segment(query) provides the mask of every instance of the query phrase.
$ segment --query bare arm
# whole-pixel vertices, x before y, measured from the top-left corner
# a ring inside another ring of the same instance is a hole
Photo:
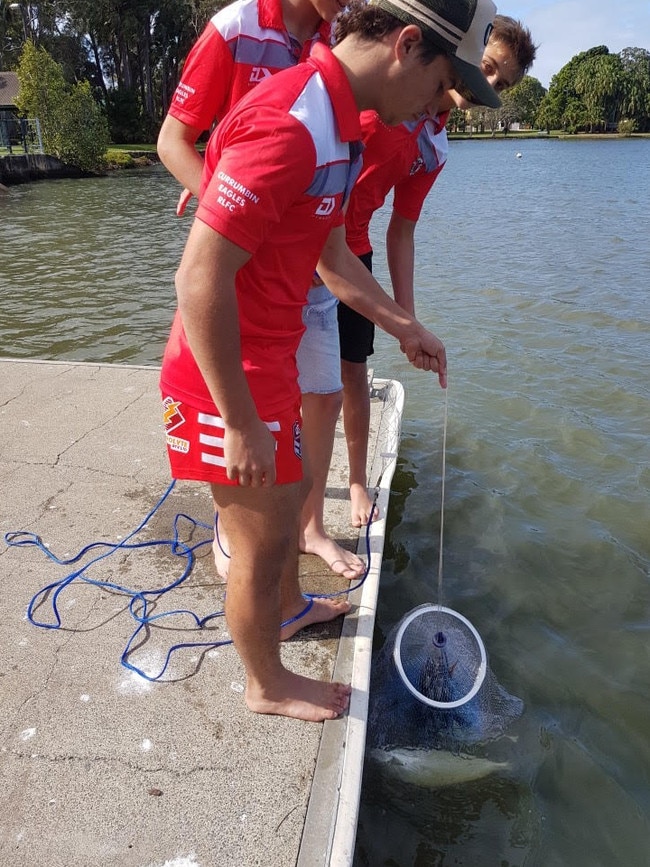
[[[397,212],[393,210],[386,235],[386,242],[387,260],[396,302],[408,312],[415,316],[414,299],[414,268],[415,254],[414,235],[416,222],[401,217]]]
[[[170,115],[167,115],[161,128],[157,142],[157,150],[161,161],[174,177],[178,180],[188,193],[182,193],[177,210],[179,217],[183,212],[186,204],[192,194],[198,197],[203,167],[203,158],[196,149],[196,143],[202,131],[187,125]]]
[[[388,296],[359,259],[350,251],[345,239],[345,229],[342,225],[331,232],[322,252],[317,271],[332,293],[349,306],[371,320],[378,326],[398,339],[401,349],[416,368],[437,372],[441,386],[446,388],[446,356],[444,346],[436,336],[427,330],[409,313]]]
[[[176,277],[176,285],[180,315],[191,350],[225,425],[224,452],[228,477],[244,485],[269,485],[275,482],[275,441],[265,424],[260,420],[242,368],[238,310],[235,286],[235,274],[250,259],[250,254],[231,242],[199,220],[194,220]]]

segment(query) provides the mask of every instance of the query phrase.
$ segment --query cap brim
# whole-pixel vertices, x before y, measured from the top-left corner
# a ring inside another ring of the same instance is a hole
[[[454,55],[449,55],[450,59],[455,69],[459,74],[464,85],[473,94],[475,104],[480,105],[484,105],[491,108],[497,108],[501,106],[501,101],[495,90],[491,87],[483,73],[476,67],[462,60]]]

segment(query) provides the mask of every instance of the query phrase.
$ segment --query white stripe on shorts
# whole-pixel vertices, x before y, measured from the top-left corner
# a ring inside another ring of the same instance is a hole
[[[225,426],[222,418],[218,416],[200,412],[198,414],[198,423],[221,428],[223,429]]]
[[[199,442],[202,444],[216,447],[223,448],[224,442],[223,437],[210,436],[206,434],[200,433],[199,438]]]
[[[205,451],[201,451],[201,461],[208,464],[225,467],[226,463],[223,454],[224,441],[223,436],[214,436],[210,434],[200,432],[199,439],[200,444],[215,449],[217,453]],[[199,412],[197,418],[199,424],[204,425],[224,431],[225,427],[222,417],[215,415]],[[264,422],[270,431],[280,431],[280,425],[278,421]]]
[[[223,467],[227,466],[224,457],[208,453],[202,452],[201,457],[202,462]]]
[[[223,420],[221,417],[204,413],[198,413],[198,420],[199,424],[203,424],[224,429],[225,427]],[[271,422],[264,422],[270,431],[280,431],[280,424],[276,420]]]

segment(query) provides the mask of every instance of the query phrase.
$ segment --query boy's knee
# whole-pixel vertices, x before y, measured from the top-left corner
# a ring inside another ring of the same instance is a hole
[[[343,403],[343,389],[338,390],[338,391],[325,395],[328,414],[331,417],[337,418],[341,410]]]

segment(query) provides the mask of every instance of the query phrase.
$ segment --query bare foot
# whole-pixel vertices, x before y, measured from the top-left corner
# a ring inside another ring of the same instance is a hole
[[[364,572],[366,567],[364,562],[355,554],[345,549],[328,536],[324,534],[311,534],[305,536],[301,545],[301,552],[309,554],[313,554],[320,557],[334,573],[348,580],[353,580],[360,577]]]
[[[280,715],[303,720],[319,722],[338,717],[348,708],[351,691],[351,687],[337,682],[330,683],[311,679],[282,668],[282,672],[272,685],[264,688],[247,685],[245,699],[248,707],[252,712]]]
[[[217,574],[223,581],[227,582],[230,562],[229,554],[226,552],[223,539],[219,540],[215,537],[212,545]],[[221,541],[221,546],[218,542]]]
[[[282,627],[280,635],[281,640],[286,640],[305,627],[314,623],[328,622],[339,616],[347,614],[351,609],[351,604],[345,599],[338,597],[336,598],[315,598],[311,600],[312,604],[308,607],[308,600],[303,598],[292,612],[283,618],[283,622],[292,621]],[[299,615],[301,611],[305,612],[302,616],[295,620],[290,619]]]
[[[373,511],[373,502],[368,493],[367,488],[359,484],[355,483],[350,486],[351,510],[351,525],[358,528],[367,525],[370,520],[376,520],[379,515],[379,510],[375,507]]]

